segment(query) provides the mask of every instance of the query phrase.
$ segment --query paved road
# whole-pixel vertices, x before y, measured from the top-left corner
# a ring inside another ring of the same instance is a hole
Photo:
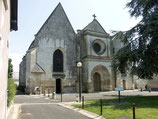
[[[21,104],[21,111],[20,115],[18,119],[89,119],[89,118],[77,112],[75,112],[71,110],[66,108],[59,105],[58,106],[59,102],[58,100],[54,100],[50,98],[45,96],[45,97],[41,95],[17,95],[15,98],[15,104]]]
[[[58,105],[59,104],[32,104],[30,105],[22,105],[21,109],[22,111],[21,115],[20,115],[19,119],[91,119],[78,113],[63,107]]]
[[[51,97],[40,95],[16,95],[14,103],[21,103],[19,104],[28,103],[56,103],[60,101],[58,100],[51,99]]]
[[[61,95],[59,94],[56,95],[56,100],[52,99],[51,98],[51,94],[50,97],[46,96],[43,96],[42,94],[40,95],[29,95],[31,96],[25,95],[20,95],[16,96],[15,104],[16,103],[49,103],[60,102],[61,98]],[[100,98],[105,99],[109,99],[118,98],[118,92],[116,91],[108,91],[110,92],[106,92],[90,93],[82,93],[82,96],[86,97],[85,98],[85,100],[102,99]],[[158,91],[152,91],[150,94],[148,91],[144,91],[142,92],[138,90],[124,90],[126,91],[121,91],[121,97],[132,96],[158,96]],[[66,93],[68,94],[63,94],[62,97],[62,101],[65,102],[73,102],[77,100],[77,98],[76,97],[80,94],[76,93],[70,93],[72,94]]]
[[[105,99],[111,99],[118,98],[118,91],[107,91],[109,92],[105,92],[89,93],[82,93],[82,96],[86,97],[85,98],[85,100],[91,100],[102,99],[100,98]],[[158,91],[152,91],[150,94],[149,91],[145,91],[141,92],[140,90],[124,90],[126,91],[121,91],[121,97],[137,96],[158,96]],[[63,94],[62,97],[63,102],[72,102],[76,101],[76,96],[80,95],[77,93],[66,93],[68,94]],[[57,100],[59,100],[60,102],[61,96],[60,94],[59,94],[57,94]]]
[[[21,104],[21,116],[18,118],[21,119],[88,119],[88,117],[84,116],[77,112],[75,112],[73,111],[58,105],[60,103],[61,95],[57,94],[59,95],[56,95],[56,100],[52,99],[51,98],[51,97],[40,95],[17,95],[15,98],[15,104]],[[85,100],[100,99],[100,98],[105,99],[114,98],[118,98],[118,92],[116,91],[112,91],[108,92],[92,93],[82,93],[84,94],[81,94],[85,96]],[[150,93],[147,91],[145,91],[141,92],[137,90],[133,90],[131,91],[123,91],[121,92],[121,96],[149,96],[158,95],[158,91],[153,91]],[[78,96],[78,93],[73,93],[75,94],[63,94],[63,102],[69,102],[76,101],[76,96]]]

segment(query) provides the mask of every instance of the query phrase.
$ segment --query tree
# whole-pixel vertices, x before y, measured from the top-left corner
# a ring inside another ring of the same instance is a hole
[[[11,60],[9,57],[8,64],[8,78],[12,78],[13,72],[13,71],[12,58]]]
[[[152,79],[152,78],[154,74],[158,75],[158,0],[132,0],[126,4],[126,8],[128,6],[131,17],[142,17],[142,19],[136,26],[129,30],[124,32],[119,32],[116,34],[116,38],[120,38],[121,36],[121,40],[124,44],[124,47],[122,48],[115,54],[113,59],[115,63],[114,67],[122,73],[125,73],[127,70],[130,65],[131,73],[136,75],[141,78]]]

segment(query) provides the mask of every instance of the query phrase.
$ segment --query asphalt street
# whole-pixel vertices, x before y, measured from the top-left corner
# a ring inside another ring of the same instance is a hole
[[[61,95],[59,94],[56,95],[56,99],[52,99],[50,95],[50,97],[48,97],[48,93],[46,96],[40,95],[16,95],[14,103],[17,105],[21,105],[20,109],[22,110],[18,119],[90,119],[78,112],[74,111],[62,106],[60,106]],[[118,92],[116,91],[111,91],[107,92],[89,93],[82,93],[82,94],[85,98],[85,100],[101,99],[118,98]],[[151,91],[153,92],[145,91],[141,92],[140,90],[126,90],[121,92],[121,96],[123,97],[130,96],[156,96],[158,95],[158,91]],[[78,93],[70,93],[72,94],[67,93],[62,95],[62,100],[64,103],[75,102],[77,99]]]
[[[40,95],[17,95],[15,98],[15,104],[20,104],[21,106],[21,110],[18,119],[89,119],[89,118],[79,113],[72,110],[66,108],[59,105],[58,106],[59,102],[58,100],[51,99],[51,97]]]
[[[29,104],[27,105],[22,105],[21,109],[22,111],[20,116],[19,119],[89,119],[89,118],[78,113],[63,107],[57,104]]]
[[[44,97],[42,93],[41,95],[17,95],[15,99],[15,103],[53,103],[60,102],[61,100],[61,94],[56,94],[56,99],[51,99],[51,93],[49,98],[47,93],[46,97],[45,95]],[[85,100],[91,100],[102,99],[100,98],[105,99],[109,99],[118,98],[118,91],[109,91],[107,92],[88,93],[82,93],[82,96],[84,96]],[[134,96],[153,96],[158,95],[158,91],[151,91],[153,92],[145,91],[141,92],[140,90],[124,90],[126,91],[121,91],[121,97]],[[73,102],[77,100],[78,99],[77,96],[79,96],[79,93],[66,93],[62,94],[62,101],[65,102]]]
[[[40,95],[16,95],[14,103],[20,103],[21,104],[26,103],[24,104],[29,103],[55,103],[60,101],[58,100],[51,99],[51,97]]]

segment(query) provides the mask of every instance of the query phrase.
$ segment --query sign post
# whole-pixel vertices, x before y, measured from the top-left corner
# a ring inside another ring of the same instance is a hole
[[[119,99],[119,105],[120,103],[120,91],[118,91]]]
[[[120,103],[120,91],[124,91],[124,89],[122,88],[115,88],[115,91],[118,91],[119,101],[119,105]]]

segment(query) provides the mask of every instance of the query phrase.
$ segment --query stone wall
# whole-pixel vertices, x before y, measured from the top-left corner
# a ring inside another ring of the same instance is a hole
[[[152,77],[154,78],[153,79],[148,81],[148,83],[146,80],[147,84],[147,88],[151,88],[153,90],[158,90],[158,76],[156,75]]]
[[[149,81],[150,80],[143,79],[139,79],[137,78],[135,82],[136,86],[135,85],[136,89],[141,89],[142,88],[144,90],[148,88],[149,86],[150,88],[149,84],[147,87],[147,85]],[[157,84],[156,83],[156,85],[157,85]]]
[[[10,1],[8,0],[0,0],[0,119],[4,119],[6,118],[7,102],[7,84],[8,74],[7,76],[8,72],[8,51],[9,43],[8,45],[9,41],[10,25]],[[5,6],[4,1],[8,7],[8,8]]]
[[[59,4],[49,17],[35,36],[35,39],[30,46],[28,52],[27,50],[26,59],[26,84],[28,89],[26,90],[29,92],[31,87],[32,88],[31,90],[36,87],[40,85],[44,87],[48,87],[52,88],[49,90],[53,91],[56,91],[56,79],[61,79],[62,81],[62,88],[64,92],[76,92],[76,83],[75,85],[76,79],[76,46],[76,42],[75,37],[76,35],[64,11],[61,5],[62,4]],[[62,52],[63,56],[63,72],[54,72],[53,69],[53,57],[54,53],[56,50],[60,50]],[[32,72],[32,68],[36,66],[40,68],[43,72]],[[36,51],[34,51],[34,48],[36,48]]]
[[[126,90],[130,90],[135,89],[135,79],[132,75],[128,73],[126,74],[122,74],[118,72],[117,71],[117,75],[116,78],[117,76],[116,83],[117,81],[116,85],[117,83],[116,87],[119,88],[124,88]]]
[[[19,74],[19,89],[24,92],[26,87],[26,56],[24,56],[21,63],[20,62],[19,69],[20,69]]]

